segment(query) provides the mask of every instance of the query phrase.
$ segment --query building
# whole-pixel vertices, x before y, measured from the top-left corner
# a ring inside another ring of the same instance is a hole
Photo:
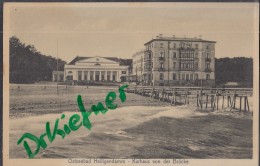
[[[176,38],[175,36],[171,37],[164,37],[160,35],[144,44],[145,49],[137,52],[133,56],[133,70],[132,74],[137,77],[137,84],[148,85],[173,86],[171,85],[180,86],[200,86],[215,85],[215,41],[211,41],[194,38]]]
[[[52,81],[55,82],[62,82],[64,79],[64,71],[52,71]]]
[[[98,81],[111,82],[125,82],[126,80],[126,76],[128,75],[130,66],[131,66],[132,60],[130,59],[121,59],[114,57],[81,57],[77,56],[68,64],[64,66],[64,81],[74,80],[75,81],[95,81],[100,82]]]

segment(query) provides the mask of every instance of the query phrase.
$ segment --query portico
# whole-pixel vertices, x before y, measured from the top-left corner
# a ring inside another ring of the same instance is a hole
[[[124,63],[124,60],[116,58],[108,57],[109,58],[103,57],[76,57],[75,59],[71,61],[68,65],[65,65],[64,70],[64,81],[66,80],[87,81],[97,81],[120,82],[124,82],[128,73],[128,69],[129,67],[128,65]]]

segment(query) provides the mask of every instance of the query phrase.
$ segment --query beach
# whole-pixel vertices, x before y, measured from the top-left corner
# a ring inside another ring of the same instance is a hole
[[[126,100],[123,104],[118,97],[115,101],[119,106],[114,110],[110,110],[104,114],[92,114],[89,118],[92,124],[92,129],[89,130],[83,126],[76,131],[73,131],[63,139],[59,136],[51,143],[47,141],[48,147],[44,150],[42,148],[35,158],[142,158],[146,159],[157,158],[194,158],[209,159],[226,158],[247,159],[252,158],[252,113],[247,113],[235,111],[217,110],[219,111],[203,110],[199,110],[193,106],[172,106],[168,103],[139,95],[126,93]],[[54,86],[34,85],[28,86],[10,85],[10,110],[9,114],[10,120],[9,140],[10,158],[27,158],[27,155],[22,144],[17,145],[18,139],[25,133],[31,133],[38,136],[45,131],[45,125],[47,121],[53,126],[56,118],[61,118],[62,113],[66,117],[59,122],[60,126],[68,122],[70,116],[74,114],[80,114],[76,100],[78,95],[81,95],[85,108],[89,108],[94,104],[105,101],[105,98],[108,92],[113,91],[119,95],[118,91],[118,87],[90,87]]]

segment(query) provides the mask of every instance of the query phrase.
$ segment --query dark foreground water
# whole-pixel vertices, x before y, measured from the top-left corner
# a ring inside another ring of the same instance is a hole
[[[48,143],[46,150],[41,149],[36,158],[142,158],[146,159],[153,158],[208,158],[212,159],[223,158],[237,158],[241,159],[252,158],[252,119],[251,115],[244,115],[236,113],[197,111],[184,107],[148,107],[141,106],[137,107],[125,107],[110,111],[106,115],[91,116],[90,119],[93,125],[91,132],[83,127],[62,139],[58,137],[52,143]],[[54,122],[57,117],[61,114],[46,114],[48,115],[35,116],[10,120],[10,158],[27,158],[23,145],[16,145],[16,143],[23,133],[28,132],[38,135],[44,131],[46,121]],[[71,116],[72,112],[65,112],[67,117]],[[64,118],[64,122],[68,121]]]

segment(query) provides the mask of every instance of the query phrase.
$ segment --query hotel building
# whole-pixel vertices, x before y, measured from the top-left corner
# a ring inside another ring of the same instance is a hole
[[[133,67],[132,72],[133,76],[136,76],[138,84],[146,85],[165,86],[191,86],[189,85],[198,86],[210,86],[215,84],[215,41],[211,41],[194,38],[176,38],[175,36],[171,37],[164,37],[161,35],[156,38],[149,41],[144,44],[145,48],[137,52],[133,56]]]
[[[114,57],[81,57],[77,56],[68,64],[64,66],[64,81],[68,80],[81,81],[97,81],[118,82],[125,82],[126,80],[126,76],[128,75],[130,66],[131,66],[132,60],[130,59],[122,59]]]

